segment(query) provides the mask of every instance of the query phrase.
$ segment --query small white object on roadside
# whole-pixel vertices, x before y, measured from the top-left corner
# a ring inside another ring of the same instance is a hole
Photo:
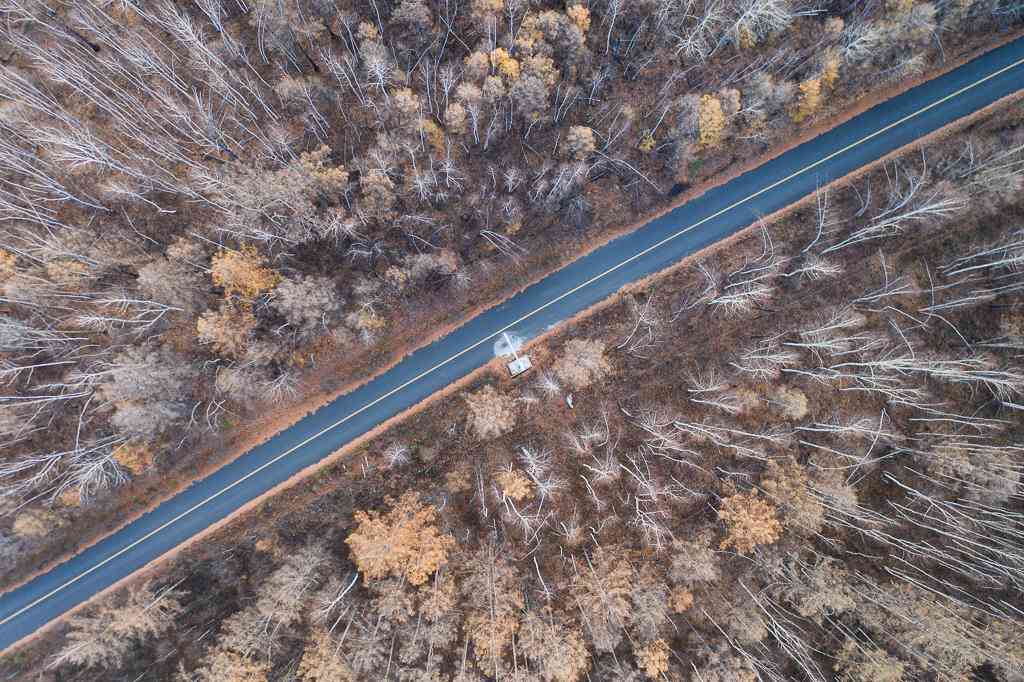
[[[532,366],[529,356],[524,355],[515,359],[507,364],[508,371],[513,378],[522,374],[531,368]]]

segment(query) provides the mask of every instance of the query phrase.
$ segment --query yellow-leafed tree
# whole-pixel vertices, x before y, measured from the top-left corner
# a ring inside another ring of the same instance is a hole
[[[573,5],[566,8],[566,13],[569,18],[579,29],[581,33],[586,34],[590,26],[591,22],[590,11],[582,5]]]
[[[492,68],[496,70],[503,76],[511,81],[518,79],[520,74],[520,66],[518,61],[514,58],[503,47],[498,47],[490,53],[489,57]]]
[[[566,150],[571,157],[578,160],[581,160],[592,154],[596,148],[594,132],[590,127],[584,126],[571,126],[566,137]]]
[[[511,468],[500,471],[495,477],[499,487],[504,495],[515,502],[520,502],[530,497],[533,493],[533,485],[527,476],[520,471]]]
[[[0,249],[0,280],[6,280],[15,274],[16,268],[16,256],[6,250]]]
[[[799,99],[797,107],[793,115],[793,120],[798,123],[813,115],[820,107],[822,102],[821,91],[822,81],[818,78],[812,78],[802,82],[799,86]]]
[[[722,140],[725,128],[726,120],[720,100],[712,95],[706,94],[700,97],[698,112],[698,134],[700,144],[705,147],[716,147]]]
[[[822,68],[821,82],[824,87],[829,90],[833,89],[837,82],[839,77],[839,72],[841,63],[839,54],[834,50],[830,50],[826,55],[823,61]]]

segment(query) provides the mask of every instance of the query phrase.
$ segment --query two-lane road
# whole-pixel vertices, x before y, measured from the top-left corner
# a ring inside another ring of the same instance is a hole
[[[1024,80],[1024,39],[1020,39],[869,110],[846,123],[709,192],[555,272],[508,301],[477,316],[447,336],[415,352],[385,374],[333,402],[189,488],[67,562],[0,597],[0,649],[4,649],[227,516],[245,504],[384,421],[493,359],[493,341],[507,330],[527,339],[609,296],[624,285],[662,269],[815,191],[820,186],[1018,90]]]

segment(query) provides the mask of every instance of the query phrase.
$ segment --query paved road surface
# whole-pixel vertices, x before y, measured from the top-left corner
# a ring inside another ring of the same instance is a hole
[[[757,216],[769,214],[809,194],[819,186],[1017,90],[1024,79],[1024,42],[1022,38],[887,102],[704,195],[554,273],[508,301],[480,315],[442,339],[414,353],[383,376],[334,402],[204,479],[81,554],[14,591],[0,596],[0,649],[6,648],[81,602],[163,554],[301,470],[313,464],[371,428],[491,360],[495,338],[507,330],[527,339],[614,293],[625,284],[659,270],[751,224]]]

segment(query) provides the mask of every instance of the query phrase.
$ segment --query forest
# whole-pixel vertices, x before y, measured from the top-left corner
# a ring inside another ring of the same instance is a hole
[[[0,372],[6,387],[0,402],[0,583],[8,586],[232,457],[238,435],[328,397],[407,352],[411,330],[442,329],[671,201],[673,196],[783,145],[882,88],[903,86],[996,42],[1020,25],[1022,7],[1006,0],[807,2],[803,0],[694,0],[569,2],[417,0],[0,0]]]
[[[1024,111],[1015,100],[964,129],[827,189],[782,218],[751,227],[742,238],[623,292],[617,300],[529,348],[536,368],[519,380],[486,371],[454,396],[430,405],[294,488],[269,499],[198,545],[70,618],[56,631],[0,662],[0,674],[33,680],[171,679],[183,682],[373,680],[575,682],[584,680],[714,682],[977,680],[1024,681],[1024,514],[1022,404],[1024,400],[1024,229]]]

